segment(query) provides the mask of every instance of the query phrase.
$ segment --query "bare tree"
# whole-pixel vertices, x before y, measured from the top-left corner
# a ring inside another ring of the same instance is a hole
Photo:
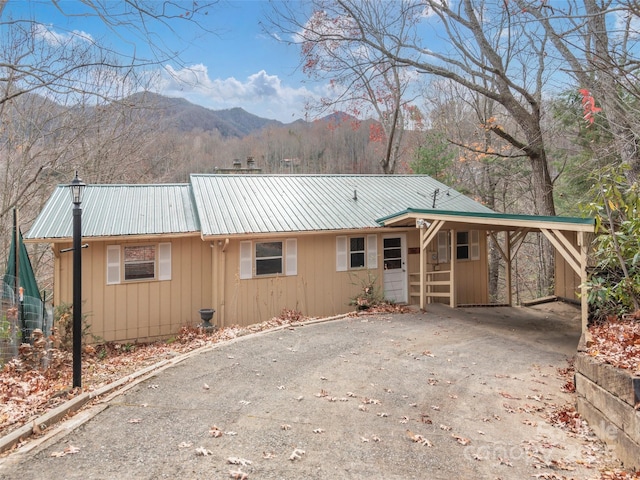
[[[640,178],[640,113],[639,106],[640,92],[638,72],[637,39],[639,33],[640,5],[636,0],[613,1],[609,0],[574,0],[557,5],[521,0],[517,0],[517,7],[525,16],[533,19],[543,27],[549,39],[553,43],[558,60],[565,62],[564,71],[574,78],[581,94],[585,121],[594,122],[595,114],[601,111],[604,116],[620,161],[628,166],[627,177],[631,184]]]
[[[159,2],[143,0],[129,0],[125,2],[112,2],[101,0],[85,0],[81,2],[54,2],[54,6],[64,15],[98,19],[105,25],[109,34],[102,38],[95,38],[86,33],[51,28],[30,17],[18,17],[11,8],[11,2],[0,1],[0,25],[3,33],[0,63],[0,132],[6,148],[14,148],[11,144],[20,144],[20,152],[34,152],[34,146],[38,146],[39,155],[30,159],[36,167],[13,182],[11,200],[1,204],[0,218],[12,207],[21,203],[44,169],[70,172],[81,165],[82,158],[70,152],[44,154],[44,150],[52,148],[64,136],[68,145],[89,124],[97,119],[96,110],[118,101],[148,85],[150,69],[156,68],[169,60],[180,62],[179,53],[169,48],[165,39],[167,35],[175,34],[174,25],[178,22],[188,22],[198,27],[200,16],[206,14],[213,2]],[[44,125],[41,112],[44,103],[31,100],[18,104],[19,99],[27,94],[39,96],[47,100],[51,113],[45,116]],[[23,112],[25,119],[31,117],[31,130],[20,130],[13,116],[14,112]],[[127,46],[121,51],[114,50],[110,36],[120,37]],[[91,115],[79,115],[78,109],[96,108]],[[143,42],[146,46],[144,55],[138,54],[137,42]],[[73,118],[74,127],[62,115]],[[60,132],[65,125],[69,127],[64,135]],[[33,105],[32,113],[23,110]],[[68,107],[56,110],[56,105]],[[54,131],[56,142],[51,141]],[[10,150],[6,154],[16,154]]]
[[[394,172],[402,152],[403,136],[408,123],[421,123],[420,113],[415,105],[416,89],[412,91],[410,77],[414,75],[412,69],[390,58],[382,59],[376,51],[352,35],[362,26],[344,9],[317,8],[306,20],[298,21],[291,5],[285,3],[278,5],[279,10],[270,21],[275,28],[286,29],[294,36],[293,42],[301,45],[302,70],[311,77],[330,80],[331,92],[316,103],[309,105],[310,109],[325,113],[335,110],[342,110],[359,118],[374,118],[380,123],[371,125],[370,140],[382,144],[379,163],[383,172],[389,174]],[[389,15],[397,14],[394,2],[361,2],[360,6],[374,24]],[[396,16],[397,26],[400,36],[409,26],[412,19]],[[401,45],[389,46],[395,54],[399,56]]]
[[[0,181],[3,187],[0,193],[0,234],[5,233],[9,213],[14,206],[20,209],[23,223],[28,225],[50,191],[50,184],[69,181],[75,168],[79,170],[86,181],[121,180],[126,171],[133,178],[143,178],[138,153],[146,138],[133,118],[132,105],[122,101],[132,93],[145,88],[151,79],[149,71],[169,60],[179,63],[180,53],[170,49],[164,39],[173,34],[176,22],[188,22],[197,28],[202,15],[206,14],[212,2],[156,2],[152,0],[128,0],[124,3],[101,0],[84,0],[80,2],[52,2],[53,7],[65,15],[100,20],[109,33],[97,39],[86,33],[66,30],[41,23],[30,16],[19,16],[33,9],[12,9],[12,2],[0,1]],[[118,50],[112,45],[115,36],[126,46]],[[137,164],[123,168],[123,162],[135,159]],[[146,48],[138,49],[137,43],[144,43]],[[0,257],[4,256],[4,248],[0,248]]]
[[[541,127],[541,110],[542,91],[545,81],[545,67],[544,58],[547,41],[544,30],[515,15],[501,2],[464,0],[449,3],[438,0],[394,2],[361,2],[357,0],[313,0],[310,5],[313,11],[320,12],[332,19],[346,19],[349,28],[313,31],[315,37],[305,36],[304,41],[325,42],[337,50],[339,45],[347,45],[350,51],[365,50],[368,55],[360,60],[359,70],[363,70],[367,65],[380,67],[390,64],[397,68],[447,78],[466,88],[495,101],[514,121],[515,128],[507,129],[506,123],[498,118],[489,128],[491,132],[512,145],[529,159],[537,199],[536,208],[539,214],[554,215],[553,189]],[[308,23],[298,20],[289,9],[281,18],[285,19],[291,33],[299,34],[300,27],[306,28]]]

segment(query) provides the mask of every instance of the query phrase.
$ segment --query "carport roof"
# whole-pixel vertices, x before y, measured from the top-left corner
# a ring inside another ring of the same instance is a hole
[[[430,210],[409,208],[403,211],[377,219],[378,223],[383,226],[402,226],[415,225],[417,220],[422,219],[426,221],[433,220],[440,220],[445,221],[450,225],[473,224],[493,231],[512,230],[520,228],[565,230],[574,231],[593,232],[595,227],[595,220],[591,218],[555,216],[543,216],[486,212],[464,212],[444,210]]]

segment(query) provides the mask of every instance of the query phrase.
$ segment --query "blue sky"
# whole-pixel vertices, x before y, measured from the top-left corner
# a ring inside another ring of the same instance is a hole
[[[310,98],[322,96],[324,85],[312,82],[298,69],[299,51],[297,47],[284,44],[264,31],[264,13],[270,9],[269,2],[254,0],[222,1],[209,9],[209,14],[203,18],[202,25],[214,34],[200,31],[186,24],[178,25],[179,40],[162,32],[155,32],[168,48],[181,52],[182,64],[172,62],[163,65],[164,73],[156,87],[158,93],[174,97],[182,97],[194,103],[214,110],[239,107],[259,116],[289,122],[305,117],[305,104]],[[136,48],[138,53],[147,54],[147,48],[142,38],[122,37],[109,31],[100,21],[76,14],[81,13],[81,2],[74,0],[59,0],[60,7],[68,15],[63,15],[49,0],[9,0],[2,15],[4,21],[10,15],[23,18],[27,16],[46,26],[54,34],[67,35],[75,31],[112,43],[119,50]]]

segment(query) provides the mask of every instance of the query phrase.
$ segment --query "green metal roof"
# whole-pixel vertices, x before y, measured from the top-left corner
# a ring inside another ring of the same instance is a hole
[[[474,223],[484,223],[489,224],[496,221],[508,221],[516,223],[531,223],[535,225],[552,224],[572,224],[582,230],[592,230],[595,225],[594,218],[554,216],[546,216],[515,214],[499,213],[491,211],[487,212],[469,212],[446,210],[409,208],[390,215],[377,219],[378,224],[385,225],[400,217],[423,216],[438,218],[439,217],[449,217],[460,218],[460,221],[471,220],[480,220]],[[586,228],[579,228],[581,226],[589,226]],[[480,222],[486,218],[487,222]]]
[[[372,228],[409,222],[416,216],[438,217],[481,224],[501,223],[522,224],[527,226],[564,224],[586,231],[593,228],[594,220],[590,218],[535,216],[497,213],[428,176],[420,175],[260,175],[193,174],[190,184],[142,185],[90,185],[86,187],[83,202],[83,237],[143,236],[200,233],[203,237],[295,232],[327,231]],[[58,185],[26,236],[25,240],[41,240],[70,239],[72,235],[72,206],[68,185]]]
[[[199,216],[203,236],[232,235],[246,234],[376,228],[380,226],[375,219],[406,209],[410,206],[428,209],[435,203],[436,207],[467,212],[490,213],[490,209],[428,176],[419,175],[215,175],[193,174],[191,178],[194,199]]]
[[[179,234],[199,232],[200,228],[191,195],[191,187],[187,184],[168,184],[164,185],[88,185],[85,189],[82,204],[82,237],[103,237],[140,235]],[[72,204],[68,185],[59,185],[54,191],[25,237],[30,240],[41,239],[67,239],[72,237]]]

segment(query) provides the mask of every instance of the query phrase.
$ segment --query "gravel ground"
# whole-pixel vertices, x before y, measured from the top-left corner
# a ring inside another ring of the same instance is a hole
[[[190,358],[143,381],[84,414],[87,419],[65,434],[44,438],[26,451],[17,451],[0,461],[0,479],[204,479],[233,478],[266,479],[448,479],[599,478],[598,468],[606,463],[615,465],[593,437],[552,426],[543,418],[559,406],[574,402],[573,396],[561,390],[566,378],[559,374],[575,351],[580,333],[579,311],[565,305],[558,311],[513,308],[455,309],[435,305],[425,313],[362,316],[246,336]]]

